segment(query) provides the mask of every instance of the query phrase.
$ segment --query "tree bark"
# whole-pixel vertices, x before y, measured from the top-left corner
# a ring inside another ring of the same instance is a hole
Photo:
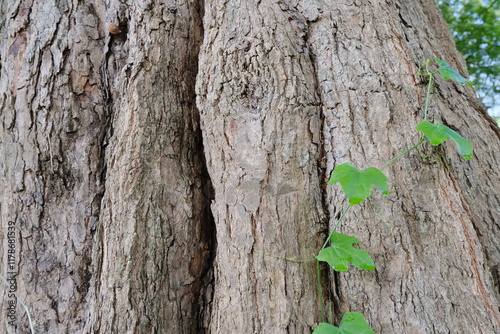
[[[306,39],[306,25],[296,12],[273,1],[253,2],[239,2],[232,7],[222,0],[207,3],[204,25],[206,33],[200,57],[200,70],[197,85],[207,162],[216,195],[212,208],[215,219],[218,243],[215,267],[215,283],[214,306],[210,328],[211,333],[237,332],[260,333],[310,333],[317,319],[316,270],[313,263],[299,264],[276,259],[267,253],[296,258],[301,256],[313,258],[322,241],[325,219],[321,190],[322,172],[318,165],[320,154],[321,112],[314,66]]]
[[[197,111],[194,102],[194,86],[197,69],[197,56],[202,34],[201,17],[202,9],[198,3],[168,1],[164,3],[133,3],[125,8],[117,0],[106,12],[108,22],[118,22],[122,32],[108,40],[103,71],[106,76],[103,85],[110,92],[109,99],[112,115],[111,126],[113,133],[106,151],[106,190],[102,202],[102,212],[94,243],[93,260],[96,269],[91,292],[88,297],[90,313],[84,332],[97,333],[127,332],[150,333],[190,333],[201,331],[203,327],[203,314],[209,306],[211,274],[209,266],[212,256],[212,220],[209,212],[210,184],[205,171]]]
[[[494,333],[499,331],[498,256],[498,215],[499,157],[494,153],[499,141],[499,132],[473,96],[472,90],[439,78],[431,100],[430,119],[447,124],[472,141],[476,152],[473,159],[465,162],[450,143],[436,149],[426,147],[423,152],[430,158],[422,158],[416,150],[389,169],[392,194],[386,199],[375,197],[375,209],[366,202],[354,208],[340,231],[360,238],[362,247],[375,257],[377,271],[373,274],[357,270],[344,274],[333,274],[332,295],[340,307],[340,315],[349,310],[362,311],[370,320],[376,332],[385,333]],[[324,141],[329,174],[335,165],[351,160],[362,169],[371,166],[381,167],[388,160],[417,142],[420,135],[414,128],[422,118],[425,94],[425,82],[417,74],[427,58],[436,57],[447,60],[462,73],[466,73],[465,64],[454,48],[451,37],[442,18],[436,10],[433,1],[393,3],[389,2],[368,2],[358,7],[335,3],[323,8],[324,12],[337,13],[334,20],[319,20],[311,30],[311,43],[317,64],[325,121]],[[343,197],[335,186],[328,189],[329,212],[336,213]],[[388,230],[380,217],[388,221],[392,228]]]
[[[194,92],[198,51],[202,36],[201,16],[203,11],[200,3],[144,2],[123,5],[118,1],[57,4],[50,1],[19,2],[3,15],[2,88],[2,156],[6,157],[2,175],[2,224],[13,221],[17,228],[16,250],[19,271],[17,291],[26,301],[31,311],[37,333],[165,333],[191,333],[203,328],[203,315],[209,309],[213,234],[211,227],[213,223],[209,209],[211,190],[210,181],[206,174]],[[17,330],[27,331],[27,320],[19,304]],[[2,311],[2,326],[11,332],[16,328],[8,324]],[[117,31],[109,32],[109,23],[118,26]]]
[[[390,178],[391,193],[386,198],[379,194],[351,209],[338,231],[361,239],[359,247],[371,253],[377,267],[374,273],[353,268],[347,273],[336,273],[321,265],[320,296],[315,261],[297,263],[285,259],[314,259],[347,203],[339,186],[325,186],[334,167],[348,161],[360,168],[379,167],[399,153],[414,145],[422,135],[414,129],[422,118],[427,82],[418,72],[428,58],[442,58],[465,75],[467,70],[433,1],[324,1],[173,1],[48,1],[30,0],[1,5],[0,52],[0,197],[1,274],[12,284],[0,290],[2,330],[7,333],[29,333],[28,320],[19,302],[10,313],[11,290],[17,291],[29,309],[36,333],[310,333],[321,320],[320,302],[333,315],[327,319],[337,325],[346,311],[362,312],[376,333],[496,333],[500,331],[499,256],[500,178],[498,148],[500,132],[474,96],[473,90],[438,78],[431,99],[429,119],[446,124],[474,143],[474,158],[466,162],[449,143],[434,148],[427,144],[383,170]]]
[[[3,333],[28,333],[28,322],[20,303],[14,311],[14,318],[6,318],[8,303],[17,301],[10,294],[15,290],[23,297],[31,312],[37,333],[76,333],[82,328],[85,297],[89,290],[89,281],[92,276],[91,257],[94,230],[99,222],[105,167],[103,156],[109,116],[104,95],[100,86],[99,66],[103,59],[104,35],[93,6],[84,5],[75,7],[71,2],[56,6],[54,2],[17,1],[2,5],[1,52],[1,112],[2,124],[0,131],[2,158],[1,173],[2,273],[14,283],[7,290],[2,286],[2,309],[0,321]],[[7,226],[11,221],[15,228],[13,242],[15,253],[14,266],[7,266]]]

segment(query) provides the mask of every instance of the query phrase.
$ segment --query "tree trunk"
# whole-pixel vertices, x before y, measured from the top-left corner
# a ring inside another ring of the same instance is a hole
[[[202,36],[201,16],[203,9],[199,3],[139,3],[126,6],[117,1],[69,3],[61,6],[45,0],[31,3],[19,2],[3,15],[2,88],[2,156],[6,157],[2,173],[2,222],[6,232],[8,221],[14,221],[19,235],[15,242],[17,254],[18,291],[29,306],[37,333],[163,333],[191,333],[203,328],[203,314],[209,314],[213,228],[209,208],[211,188],[204,164],[198,113],[195,106],[194,89],[197,70],[197,55]],[[27,321],[19,305],[15,325],[27,331]],[[2,326],[13,331],[2,313]]]
[[[347,203],[339,186],[325,186],[334,167],[348,161],[362,169],[372,166],[379,167],[399,153],[414,145],[422,135],[414,129],[423,116],[427,81],[418,72],[428,58],[441,57],[465,75],[466,68],[433,1],[269,1],[102,1],[70,2],[30,0],[1,5],[0,80],[0,149],[2,274],[9,282],[1,291],[0,325],[8,333],[30,333],[25,311],[12,292],[16,290],[28,307],[36,333],[310,333],[321,320],[321,299],[336,326],[346,311],[362,312],[376,333],[496,333],[500,331],[500,256],[498,219],[500,212],[499,131],[468,88],[438,78],[431,97],[429,120],[445,123],[472,142],[476,153],[470,161],[464,160],[450,143],[437,147],[423,146],[384,170],[390,179],[390,196],[377,195],[350,210],[338,231],[361,239],[359,247],[369,252],[377,264],[374,273],[354,268],[340,274],[321,266],[320,295],[315,261],[297,263],[283,259],[314,259]]]
[[[211,333],[241,332],[256,333],[310,333],[317,318],[316,271],[313,263],[299,264],[277,259],[265,253],[285,255],[294,258],[303,256],[313,258],[321,245],[325,228],[325,218],[322,197],[322,172],[318,165],[321,149],[321,105],[311,51],[307,43],[306,26],[299,14],[272,1],[241,3],[237,6],[225,6],[223,0],[207,3],[204,25],[206,34],[200,57],[200,72],[197,84],[207,162],[215,193],[215,200],[212,206],[216,227],[218,244],[215,266],[215,283],[214,306],[210,328]]]

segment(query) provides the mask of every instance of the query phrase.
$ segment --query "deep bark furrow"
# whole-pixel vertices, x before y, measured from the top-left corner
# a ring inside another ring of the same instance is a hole
[[[202,264],[201,273],[198,277],[199,290],[200,292],[196,302],[196,316],[198,320],[196,324],[196,333],[209,333],[210,320],[212,313],[212,309],[214,286],[214,264],[216,256],[217,242],[216,228],[211,207],[212,202],[215,197],[212,182],[209,174],[204,152],[205,152],[199,120],[200,117],[198,109],[196,108],[197,115],[193,116],[197,119],[196,126],[194,130],[197,134],[197,151],[202,162],[201,167],[201,175],[202,191],[203,197],[200,202],[203,214],[203,219],[199,221],[201,233],[206,240],[207,244],[206,252],[209,252],[206,256],[206,261]],[[193,106],[196,103],[193,95]],[[193,92],[196,87],[192,86]]]
[[[332,216],[330,209],[328,194],[328,181],[330,177],[326,165],[327,155],[325,142],[328,140],[325,138],[326,128],[326,116],[323,111],[327,104],[323,95],[323,90],[321,90],[320,76],[317,68],[318,66],[315,53],[317,51],[312,46],[311,33],[314,29],[314,22],[318,20],[318,13],[313,12],[311,13],[302,13],[307,21],[307,27],[304,39],[307,46],[311,65],[313,72],[311,74],[315,83],[315,89],[318,93],[318,106],[321,114],[318,116],[319,128],[319,139],[316,143],[319,151],[318,156],[318,166],[319,184],[322,201],[322,207],[324,220],[321,222],[324,226],[322,233],[325,239],[329,236],[332,227],[329,223],[335,220]],[[335,273],[324,261],[321,265],[320,273],[321,275],[320,279],[323,296],[323,305],[318,305],[319,309],[324,308],[324,312],[328,315],[328,306],[333,304],[333,315],[337,321],[342,317],[339,300],[341,299],[339,287],[338,273]],[[313,138],[316,134],[310,134]]]
[[[194,89],[197,66],[197,53],[202,37],[200,4],[175,2],[143,7],[140,3],[128,8],[112,1],[105,16],[121,30],[111,37],[107,62],[113,105],[113,133],[107,150],[108,176],[99,233],[107,240],[118,242],[93,251],[95,262],[103,261],[102,272],[89,299],[91,304],[90,321],[86,329],[90,332],[166,332],[187,333],[204,331],[204,312],[209,312],[213,231],[209,205],[211,198],[210,180],[206,178],[199,127],[199,118],[194,99]],[[101,317],[101,309],[108,309],[113,316]],[[98,317],[103,321],[98,329],[92,325]],[[143,50],[137,54],[131,50]],[[124,96],[122,89],[129,91]]]

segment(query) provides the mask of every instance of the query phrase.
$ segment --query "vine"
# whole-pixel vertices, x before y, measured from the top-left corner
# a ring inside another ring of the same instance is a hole
[[[356,312],[349,312],[345,313],[338,327],[325,322],[325,313],[321,285],[321,279],[320,262],[326,262],[334,271],[345,272],[349,270],[349,263],[358,268],[371,271],[375,271],[375,264],[368,252],[352,247],[360,241],[355,237],[335,232],[351,207],[360,203],[372,195],[373,185],[385,195],[389,195],[388,178],[382,171],[393,163],[410,152],[416,149],[427,140],[434,146],[439,145],[447,140],[452,140],[456,145],[459,153],[468,161],[473,155],[473,150],[471,142],[461,136],[456,132],[440,122],[432,123],[427,120],[431,91],[435,75],[439,74],[445,79],[453,79],[461,84],[472,86],[472,82],[463,77],[454,69],[444,61],[437,58],[432,58],[440,66],[434,71],[429,70],[430,59],[426,61],[426,73],[418,75],[428,76],[428,81],[423,120],[416,126],[416,130],[420,131],[424,136],[412,147],[397,155],[386,163],[380,168],[370,167],[361,171],[348,162],[336,166],[329,180],[328,185],[339,183],[348,200],[349,204],[343,211],[315,259],[317,263],[318,289],[322,322],[314,329],[313,334],[373,334],[373,330],[366,321],[362,313]]]

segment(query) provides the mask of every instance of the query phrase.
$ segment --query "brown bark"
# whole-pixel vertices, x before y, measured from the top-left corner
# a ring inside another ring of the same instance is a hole
[[[301,315],[300,302],[292,302],[293,307],[270,319],[260,320],[262,315],[281,308],[271,301],[265,309],[251,295],[221,303],[219,290],[239,295],[257,285],[273,301],[288,286],[262,285],[276,280],[266,267],[279,265],[279,261],[264,257],[261,267],[252,248],[299,258],[293,250],[302,250],[305,237],[287,217],[261,214],[270,197],[279,202],[280,194],[274,190],[287,181],[288,174],[295,175],[291,188],[299,192],[287,202],[287,211],[312,230],[321,231],[320,227],[311,225],[309,214],[321,222],[322,211],[317,204],[325,183],[334,166],[349,160],[361,168],[381,165],[418,141],[420,135],[414,128],[422,117],[426,84],[417,72],[428,57],[444,58],[465,73],[463,61],[454,49],[450,36],[432,1],[417,3],[381,2],[316,2],[314,6],[299,2],[292,4],[262,1],[254,5],[227,6],[216,2],[208,7],[205,22],[206,37],[202,50],[198,92],[209,167],[216,192],[215,203],[212,207],[216,220],[218,241],[213,332],[250,328],[254,331],[286,332],[288,321]],[[476,158],[468,163],[448,144],[439,149],[424,149],[430,159],[423,159],[415,152],[391,168],[392,192],[388,199],[375,198],[376,210],[365,203],[352,210],[340,231],[360,237],[362,246],[375,256],[378,270],[374,273],[353,270],[346,274],[331,273],[331,295],[337,322],[346,311],[362,311],[378,333],[396,333],[495,332],[498,327],[498,245],[494,242],[499,232],[494,220],[499,198],[489,186],[498,184],[498,160],[487,143],[498,143],[498,133],[472,95],[472,90],[439,79],[433,98],[430,118],[448,124],[472,140],[476,148]],[[333,186],[325,199],[331,228],[345,203],[344,196]],[[318,171],[315,165],[322,148],[311,148],[323,144],[327,172]],[[311,233],[303,256],[307,257],[317,245],[316,233]],[[235,310],[239,316],[236,321],[219,315],[216,308]],[[251,194],[260,200],[248,211],[245,201]],[[256,303],[260,309],[242,314],[238,311]],[[285,224],[289,236],[282,238],[279,227]],[[302,168],[300,156],[308,156],[308,166]],[[379,217],[385,217],[393,227],[392,233]],[[309,299],[315,299],[315,291],[308,286]],[[273,226],[259,236],[260,226]],[[305,325],[289,332],[307,331]],[[253,314],[248,324],[243,317]]]
[[[93,263],[96,269],[93,288],[89,297],[90,317],[84,332],[191,333],[202,329],[203,321],[202,314],[208,306],[209,291],[204,292],[210,282],[209,265],[211,259],[211,221],[205,191],[209,191],[209,180],[203,178],[204,169],[197,111],[194,102],[194,81],[196,76],[198,47],[201,42],[201,8],[197,4],[172,2],[151,4],[137,3],[127,7],[126,12],[112,19],[119,23],[123,32],[110,38],[103,71],[110,74],[104,85],[109,85],[113,135],[106,150],[106,190],[102,203],[103,210],[95,239]],[[106,14],[112,17],[110,10]]]
[[[392,193],[387,199],[377,198],[375,211],[367,202],[353,209],[341,232],[361,237],[363,247],[376,258],[377,270],[374,274],[355,270],[345,274],[334,274],[335,281],[334,298],[340,305],[341,314],[350,310],[362,310],[379,333],[468,333],[494,333],[499,331],[498,258],[498,225],[495,221],[499,206],[497,190],[500,183],[498,167],[499,159],[494,152],[499,140],[499,132],[474,98],[472,90],[453,82],[439,79],[431,100],[430,119],[447,124],[471,140],[475,148],[475,156],[469,162],[460,157],[453,145],[448,143],[437,149],[425,148],[424,152],[429,158],[422,158],[416,150],[389,169]],[[322,99],[333,102],[330,108],[324,108],[328,172],[337,164],[350,160],[360,167],[381,166],[392,157],[415,144],[421,135],[413,129],[422,118],[425,94],[424,81],[416,74],[427,58],[436,57],[447,60],[464,74],[467,68],[454,48],[444,22],[435,9],[431,0],[428,6],[414,2],[401,2],[399,7],[390,2],[367,3],[350,13],[349,7],[337,4],[324,11],[338,12],[336,25],[322,19],[310,35],[319,73],[330,75],[320,78]],[[330,212],[335,212],[342,197],[335,187],[329,189]],[[351,40],[349,44],[328,42],[324,31],[332,30],[337,41]],[[379,216],[388,220],[394,229],[390,233]],[[325,44],[336,46],[328,50],[323,49]]]
[[[197,84],[207,162],[215,192],[215,200],[212,205],[216,226],[218,243],[215,270],[215,284],[214,307],[210,329],[212,333],[236,332],[259,333],[310,333],[317,319],[316,274],[314,263],[300,264],[279,260],[265,254],[269,253],[291,257],[313,257],[321,242],[320,233],[325,228],[318,163],[320,152],[320,104],[310,51],[306,41],[305,25],[294,11],[281,8],[275,1],[251,2],[239,2],[237,6],[227,6],[222,0],[208,3],[204,22],[206,34],[200,57],[200,72]]]
[[[92,245],[92,235],[98,220],[103,189],[103,143],[105,139],[108,115],[104,96],[100,89],[99,66],[103,59],[104,37],[98,18],[93,15],[95,8],[86,5],[77,7],[67,3],[57,8],[53,2],[20,1],[11,3],[2,15],[1,68],[1,124],[0,128],[2,167],[1,195],[2,252],[2,274],[7,276],[6,229],[8,221],[14,222],[16,227],[15,248],[16,252],[15,267],[18,293],[24,298],[31,312],[36,332],[52,333],[77,332],[83,323],[84,300],[89,288],[89,280],[92,275],[90,256]],[[22,306],[17,307],[17,328],[7,323],[6,314],[7,302],[12,300],[2,285],[2,310],[0,318],[3,333],[27,333],[28,323]]]
[[[325,186],[334,167],[348,160],[359,168],[378,167],[419,140],[420,134],[413,128],[422,119],[426,82],[417,72],[427,58],[440,57],[465,74],[465,66],[433,1],[270,1],[108,1],[66,2],[30,0],[1,4],[0,69],[0,225],[2,275],[9,277],[10,266],[19,271],[16,290],[28,305],[37,333],[311,333],[320,318],[315,262],[295,263],[271,255],[300,259],[313,259],[346,203],[339,186]],[[331,307],[336,325],[346,311],[361,311],[377,333],[495,333],[500,331],[498,218],[500,213],[499,131],[482,109],[470,88],[438,78],[432,97],[429,119],[445,123],[473,142],[476,156],[466,162],[448,142],[437,148],[426,145],[386,169],[392,183],[389,197],[378,195],[351,210],[339,231],[360,238],[360,247],[375,257],[376,272],[352,269],[347,273],[334,273],[322,267],[324,304]],[[15,327],[8,323],[7,311],[0,312],[0,328],[8,333],[29,333],[28,324],[23,308],[17,304]],[[13,297],[2,287],[0,297],[4,311]],[[9,261],[9,249],[15,249],[14,262]],[[14,238],[8,224],[15,225]]]
[[[139,3],[126,6],[117,1],[74,3],[56,6],[54,2],[36,1],[15,4],[3,17],[2,86],[2,148],[4,157],[2,189],[2,222],[15,221],[20,233],[16,243],[19,268],[18,291],[30,307],[37,333],[93,333],[160,332],[190,333],[204,326],[202,315],[208,308],[212,234],[209,208],[210,184],[205,171],[194,93],[198,49],[202,36],[201,23],[202,7],[196,3]],[[27,320],[23,317],[17,322],[18,330],[27,330]],[[118,26],[122,32],[108,31],[110,22]],[[2,311],[2,326],[11,331]],[[19,305],[17,312],[19,317],[25,313]]]

